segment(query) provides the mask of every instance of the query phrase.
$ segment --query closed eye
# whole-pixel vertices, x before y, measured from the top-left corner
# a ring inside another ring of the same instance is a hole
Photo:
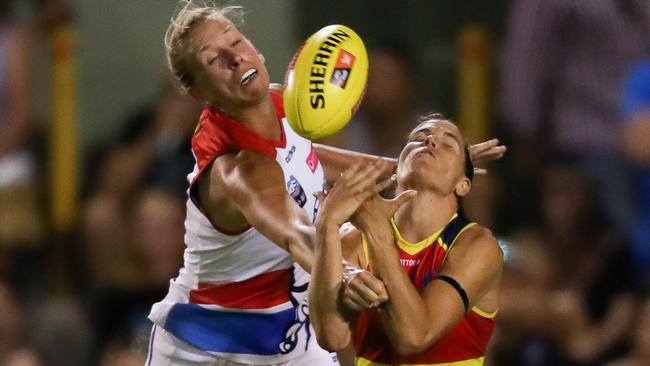
[[[409,141],[412,142],[421,142],[425,141],[427,137],[425,133],[421,132],[418,132],[416,133],[410,137]]]
[[[458,147],[460,150],[461,144],[453,134],[446,132],[445,132],[443,136],[444,136],[443,143],[448,146],[454,148]]]

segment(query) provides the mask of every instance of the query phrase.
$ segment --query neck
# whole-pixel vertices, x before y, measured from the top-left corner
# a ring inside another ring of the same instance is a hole
[[[255,104],[231,109],[224,112],[231,116],[235,120],[248,128],[260,136],[268,140],[279,140],[281,137],[281,129],[277,121],[277,117],[274,104],[270,92],[262,100]]]
[[[434,192],[428,191],[418,191],[417,195],[399,209],[395,215],[395,221],[403,237],[410,242],[417,242],[422,240],[446,226],[453,214],[457,212],[457,205],[455,195],[442,196]]]

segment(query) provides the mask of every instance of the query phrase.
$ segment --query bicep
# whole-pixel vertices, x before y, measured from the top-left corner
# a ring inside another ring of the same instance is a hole
[[[480,301],[492,290],[496,288],[501,277],[503,255],[496,241],[486,229],[477,229],[463,237],[458,237],[458,242],[448,254],[446,259],[440,270],[440,274],[450,277],[457,282],[460,288],[458,289],[448,282],[433,279],[426,287],[423,295],[428,308],[433,312],[444,318],[455,319],[454,324],[464,316],[464,306],[461,291],[466,294],[468,302],[468,310]]]
[[[285,249],[288,249],[289,241],[312,227],[307,216],[290,197],[286,191],[283,172],[274,160],[260,154],[246,151],[239,154],[218,159],[214,163],[210,175],[211,185],[210,196],[225,195],[241,214],[248,223],[269,239]]]

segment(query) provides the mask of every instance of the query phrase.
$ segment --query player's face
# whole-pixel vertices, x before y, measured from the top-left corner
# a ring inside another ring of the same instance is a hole
[[[406,145],[402,151],[399,160],[397,173],[399,182],[409,187],[417,189],[431,187],[446,194],[453,192],[457,189],[457,185],[465,181],[469,185],[469,181],[464,175],[465,153],[463,139],[457,127],[450,122],[434,120],[422,123],[411,132]]]
[[[193,96],[201,101],[208,102],[226,111],[239,108],[258,101],[268,95],[269,81],[269,76],[265,66],[263,57],[246,37],[232,24],[215,21],[205,21],[197,26],[190,35],[190,69],[194,76],[195,84],[189,89]]]

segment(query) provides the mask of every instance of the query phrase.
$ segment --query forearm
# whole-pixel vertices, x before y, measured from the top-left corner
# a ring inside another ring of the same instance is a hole
[[[375,274],[383,281],[390,299],[383,308],[382,317],[387,333],[393,345],[401,354],[411,354],[420,352],[422,348],[431,343],[436,336],[435,328],[427,307],[423,299],[400,265],[398,252],[394,245],[388,224],[381,231],[376,228],[364,232],[368,241],[369,259]]]
[[[286,244],[284,246],[291,255],[292,259],[300,265],[303,269],[309,273],[313,272],[313,268],[316,256],[316,231],[314,226],[303,223],[296,223],[296,234],[290,236],[285,239]]]
[[[369,164],[377,160],[378,157],[371,155],[332,147],[320,144],[314,144],[315,151],[324,168],[326,181],[333,182],[339,177],[342,172],[356,163],[361,164]],[[396,159],[382,157],[382,173],[378,180],[383,180],[389,178],[394,172],[397,163]]]
[[[349,324],[339,309],[339,298],[342,282],[342,271],[341,267],[342,253],[338,226],[327,223],[326,220],[318,220],[317,225],[317,234],[318,240],[309,291],[310,317],[316,331],[318,341],[324,348],[333,351],[341,350],[350,343],[350,331]]]

